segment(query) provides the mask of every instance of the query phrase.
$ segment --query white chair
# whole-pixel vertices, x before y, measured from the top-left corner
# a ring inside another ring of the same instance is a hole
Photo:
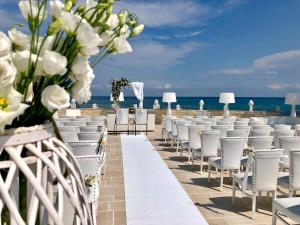
[[[246,121],[241,120],[243,121],[236,121],[234,122],[234,126],[248,126],[248,124],[249,122],[245,120]]]
[[[73,126],[74,127],[75,126],[80,127],[81,126],[85,126],[86,124],[86,122],[84,121],[64,121],[63,124],[65,126]]]
[[[234,122],[230,120],[223,120],[225,119],[217,121],[217,125],[228,125],[233,126]]]
[[[137,126],[145,126],[146,136],[148,132],[148,110],[146,109],[142,109],[138,108],[140,109],[136,109],[135,114],[135,124],[134,122],[135,128],[135,136],[137,132]]]
[[[163,121],[164,123],[164,127],[165,131],[162,132],[164,132],[165,142],[167,142],[167,140],[171,138],[172,128],[172,120],[171,122],[172,117],[166,116],[165,116]]]
[[[237,118],[236,121],[240,121],[247,122],[247,126],[250,120],[249,118]]]
[[[194,163],[194,159],[199,159],[200,161],[200,172],[201,174],[203,170],[203,166],[204,158],[207,157],[216,157],[218,153],[218,148],[220,135],[220,131],[214,130],[203,130],[200,136],[201,138],[201,148],[196,148],[192,149],[192,154],[193,152],[192,159],[192,166]]]
[[[279,148],[280,146],[279,139],[283,137],[293,137],[295,135],[295,131],[293,130],[278,130],[274,131],[274,144],[275,148]]]
[[[171,125],[172,129],[171,136],[172,141],[171,144],[171,148],[175,147],[174,146],[175,143],[176,145],[178,141],[177,136],[177,124],[181,123],[185,123],[186,121],[187,120],[179,119],[171,119]]]
[[[233,128],[233,126],[231,125],[216,125],[211,127],[213,128],[211,129],[215,130],[219,130],[221,132],[220,137],[222,138],[227,136],[227,131],[232,130]]]
[[[179,145],[180,147],[180,151],[182,156],[183,149],[188,148],[189,134],[189,124],[187,123],[178,123],[177,126],[177,145],[176,150],[178,153],[179,149]]]
[[[86,142],[88,143],[82,142],[70,142],[68,143],[71,148],[74,155],[77,156],[94,155],[99,154],[99,146],[98,142],[90,143],[92,142]]]
[[[80,132],[80,131],[79,127],[75,126],[61,126],[63,127],[58,127],[59,132],[63,132],[76,133]]]
[[[288,168],[289,168],[289,151],[293,149],[300,149],[300,137],[294,136],[296,137],[283,137],[279,138],[280,148],[284,149],[283,155],[281,161],[281,168],[285,169]]]
[[[236,184],[243,187],[244,194],[246,191],[250,192],[250,196],[252,196],[252,208],[253,218],[255,218],[256,206],[256,197],[259,192],[272,192],[274,198],[276,198],[277,180],[280,158],[282,154],[283,150],[279,149],[271,149],[273,150],[267,149],[269,150],[256,150],[253,152],[253,159],[252,164],[250,161],[245,173],[239,174],[235,174],[233,177],[232,192],[233,190],[232,197],[232,202],[234,205],[236,186]],[[250,165],[252,169],[252,173],[249,173]]]
[[[212,166],[222,171],[220,175],[221,179],[220,184],[220,191],[224,190],[223,189],[223,182],[224,170],[237,171],[239,172],[241,164],[241,162],[244,146],[245,138],[235,138],[233,137],[229,138],[221,138],[221,157],[213,157],[209,158],[208,163],[208,180],[210,181],[211,166]]]
[[[204,120],[206,121],[198,121],[197,120],[196,125],[204,125],[206,130],[210,130],[212,125],[212,122],[210,121]]]
[[[129,134],[129,109],[127,108],[120,108],[116,110],[115,128],[115,130],[114,128],[116,136],[118,132],[118,127],[120,126],[124,127],[125,125],[127,128],[127,134]]]
[[[64,143],[73,142],[79,141],[77,134],[77,133],[64,132],[60,132],[60,133],[62,140]]]
[[[90,141],[99,142],[99,141],[101,137],[101,133],[99,132],[81,132],[77,134],[79,139],[79,141]]]
[[[279,187],[281,187],[285,188],[289,190],[289,197],[295,196],[297,190],[300,190],[300,149],[296,149],[298,150],[289,150],[289,161],[290,163],[289,168],[289,172],[287,173],[282,173],[278,179],[278,183]]]
[[[99,127],[97,126],[81,126],[83,127],[79,127],[81,133],[82,132],[99,132]]]
[[[300,124],[295,124],[295,130],[300,130]]]
[[[289,224],[286,220],[282,215],[286,216],[294,222],[298,224],[300,224],[300,197],[292,197],[294,198],[289,198],[275,199],[273,200],[272,209],[273,207],[272,214],[272,225],[276,225],[277,219],[278,218],[279,219],[286,224]]]
[[[265,137],[266,136],[271,136],[272,130],[270,129],[259,129],[257,130],[253,130],[250,132],[251,136],[256,137],[261,136]]]
[[[205,119],[205,121],[209,121],[211,124],[212,125],[217,125],[217,120],[219,119],[215,118],[209,118]]]
[[[189,139],[188,144],[189,142],[188,152],[189,158],[188,156],[188,161],[190,162],[192,155],[192,151],[197,150],[199,150],[200,152],[201,146],[201,138],[200,136],[202,132],[203,131],[205,130],[205,126],[203,125],[192,125],[190,126],[189,127]]]
[[[248,148],[248,142],[249,134],[247,130],[241,129],[233,129],[235,130],[230,130],[225,133],[227,133],[227,137],[240,137],[245,138],[245,142],[244,149]]]
[[[249,122],[249,126],[254,127],[252,126],[259,125],[266,125],[266,123],[265,122],[261,120],[253,121],[250,120]]]
[[[253,125],[252,128],[252,130],[272,130],[273,131],[274,130],[271,126],[267,125]]]
[[[274,129],[277,130],[291,130],[291,125],[280,124],[276,124],[275,126],[274,124]]]

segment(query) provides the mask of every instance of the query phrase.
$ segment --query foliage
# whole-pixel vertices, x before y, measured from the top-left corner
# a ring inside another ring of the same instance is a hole
[[[127,79],[123,77],[119,78],[121,79],[113,79],[111,83],[112,87],[112,95],[113,101],[115,105],[119,105],[119,97],[122,90],[122,89],[127,87],[130,83],[131,82]]]

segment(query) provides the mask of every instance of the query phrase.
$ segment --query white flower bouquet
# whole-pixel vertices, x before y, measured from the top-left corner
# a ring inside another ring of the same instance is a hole
[[[87,102],[91,96],[91,84],[95,76],[93,70],[94,66],[107,56],[116,53],[121,54],[133,51],[128,40],[140,34],[144,28],[144,24],[139,24],[137,16],[123,9],[117,14],[113,14],[112,10],[116,0],[87,0],[85,4],[79,6],[75,0],[67,0],[63,3],[59,0],[19,0],[19,7],[23,16],[28,21],[23,33],[15,27],[9,30],[7,35],[0,31],[0,132],[7,128],[12,128],[39,124],[52,119],[53,114],[58,110],[68,107],[70,103],[70,95],[79,103]]]

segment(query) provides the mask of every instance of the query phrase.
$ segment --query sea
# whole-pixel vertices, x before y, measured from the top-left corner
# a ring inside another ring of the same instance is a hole
[[[235,99],[236,103],[228,105],[231,110],[242,110],[244,111],[249,110],[248,104],[250,100],[254,100],[254,111],[265,111],[269,112],[276,111],[280,111],[284,115],[289,115],[292,106],[284,104],[285,98],[277,97],[236,97]],[[204,110],[222,110],[224,105],[219,103],[219,97],[177,97],[177,102],[172,104],[172,108],[175,109],[178,103],[182,109],[199,109],[199,101],[202,99],[204,102]],[[78,105],[79,108],[91,108],[94,103],[100,108],[105,108],[110,109],[111,107],[110,96],[93,96],[89,102],[84,104]],[[158,100],[162,109],[167,109],[167,104],[162,102],[162,97],[157,97],[144,97],[144,108],[152,109],[153,104],[156,99]],[[121,107],[125,107],[127,108],[131,107],[135,104],[137,104],[140,102],[134,97],[125,97],[125,101],[121,103]],[[298,106],[296,111],[300,112],[300,106]]]

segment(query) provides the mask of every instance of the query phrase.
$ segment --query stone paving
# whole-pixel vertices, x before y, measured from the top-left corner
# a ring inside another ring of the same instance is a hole
[[[193,167],[187,162],[186,153],[182,156],[173,149],[161,139],[160,127],[158,125],[155,132],[148,134],[148,138],[152,143],[170,169],[174,174],[210,225],[271,225],[271,198],[264,193],[262,197],[258,199],[256,219],[252,220],[251,203],[251,199],[244,196],[238,191],[236,201],[233,206],[231,202],[232,191],[231,186],[231,180],[227,176],[224,180],[223,192],[219,192],[219,179],[212,179],[208,184],[207,173],[205,170],[200,176],[198,164]],[[100,194],[98,213],[98,224],[103,225],[126,225],[126,214],[124,190],[124,183],[122,161],[121,145],[119,136],[110,135],[108,140],[107,159],[105,167],[105,173],[102,179],[102,188]],[[213,173],[212,178],[219,176],[215,173]]]

